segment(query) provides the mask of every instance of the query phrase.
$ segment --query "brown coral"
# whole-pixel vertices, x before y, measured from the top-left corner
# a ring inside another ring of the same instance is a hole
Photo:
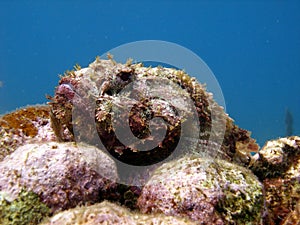
[[[11,153],[19,146],[26,142],[35,141],[52,141],[57,140],[50,126],[50,110],[49,106],[43,105],[37,105],[35,106],[30,106],[23,108],[17,110],[6,114],[0,117],[0,161],[7,155]]]
[[[268,210],[271,224],[289,224],[288,220],[292,222],[292,218],[297,217],[300,222],[299,213],[297,215],[300,196],[300,137],[294,136],[290,137],[282,138],[276,140],[268,141],[262,149],[254,156],[251,168],[258,177],[260,178],[264,185],[266,202],[266,206]]]

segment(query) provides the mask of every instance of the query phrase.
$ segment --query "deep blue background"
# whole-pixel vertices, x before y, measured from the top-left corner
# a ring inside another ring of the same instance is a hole
[[[285,136],[285,111],[288,107],[294,117],[294,133],[300,135],[300,87],[300,1],[219,1],[59,1],[1,1],[0,2],[0,81],[4,84],[0,89],[0,114],[28,104],[46,103],[45,94],[52,94],[58,80],[58,75],[71,68],[76,62],[85,67],[98,55],[127,42],[152,39],[174,42],[192,50],[204,60],[214,73],[220,84],[225,98],[227,111],[240,127],[250,130],[261,145],[268,139]]]

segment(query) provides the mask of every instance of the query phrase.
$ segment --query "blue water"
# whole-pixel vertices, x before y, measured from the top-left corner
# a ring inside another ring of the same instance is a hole
[[[25,105],[46,102],[45,94],[52,94],[58,80],[58,75],[78,63],[84,67],[94,60],[96,56],[122,44],[135,41],[152,39],[173,42],[190,49],[203,59],[214,73],[222,89],[226,104],[226,110],[239,126],[249,130],[262,146],[266,140],[285,135],[285,110],[289,108],[294,118],[294,134],[300,135],[300,61],[300,1],[230,1],[225,3],[214,1],[107,1],[48,1],[15,1],[1,0],[0,5],[0,114]]]

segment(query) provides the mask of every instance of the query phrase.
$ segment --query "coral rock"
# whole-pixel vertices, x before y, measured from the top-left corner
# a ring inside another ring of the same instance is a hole
[[[266,205],[271,223],[276,224],[289,224],[287,221],[294,217],[298,216],[299,221],[300,219],[299,214],[296,213],[299,211],[300,187],[300,137],[293,136],[291,137],[281,138],[276,140],[268,141],[262,149],[254,156],[251,168],[264,184],[265,191]]]
[[[6,156],[13,152],[16,148],[26,143],[41,141],[53,141],[57,140],[57,139],[50,125],[50,107],[45,105],[38,105],[34,106],[29,106],[4,115],[0,117],[0,161]]]
[[[300,137],[292,136],[293,137],[282,138],[275,140],[268,141],[258,153],[253,157],[253,161],[251,164],[251,168],[256,175],[261,179],[279,177],[287,173],[287,172],[291,175],[294,173],[298,174],[300,172],[297,169],[293,172],[292,168],[298,165],[298,161],[300,157]]]
[[[264,206],[262,185],[250,171],[242,167],[230,163],[223,160],[215,160],[191,156],[187,156],[164,164],[156,170],[153,175],[143,188],[137,204],[143,213],[163,213],[167,215],[186,216],[200,224],[261,224],[263,215],[263,206]]]
[[[59,213],[48,219],[44,221],[41,225],[67,225],[71,224],[84,225],[112,224],[129,225],[148,225],[146,224],[158,225],[162,224],[167,225],[196,225],[187,219],[168,216],[158,214],[154,215],[145,215],[135,212],[131,212],[127,209],[118,205],[105,201],[104,202],[89,206],[80,207]]]
[[[7,193],[11,196],[11,199],[15,199],[21,191],[24,188],[37,194],[46,205],[54,212],[58,210],[66,209],[77,206],[79,204],[90,202],[96,202],[105,197],[114,187],[114,183],[118,178],[116,168],[114,162],[105,154],[97,148],[83,144],[50,142],[43,144],[27,144],[18,148],[15,152],[5,158],[0,164],[0,190]]]

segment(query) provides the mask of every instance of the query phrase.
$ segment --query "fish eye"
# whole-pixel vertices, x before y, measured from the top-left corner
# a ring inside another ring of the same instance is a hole
[[[128,72],[122,72],[117,75],[118,76],[124,81],[128,81],[131,77],[132,74]]]

